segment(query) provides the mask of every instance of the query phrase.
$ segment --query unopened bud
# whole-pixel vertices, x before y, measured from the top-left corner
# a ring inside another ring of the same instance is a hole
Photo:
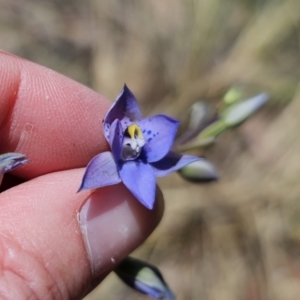
[[[228,127],[230,127],[238,125],[244,121],[254,113],[260,108],[268,101],[269,97],[267,93],[262,93],[251,98],[238,103],[232,105],[225,109],[221,114],[221,118],[227,126]]]
[[[214,166],[208,161],[206,159],[202,159],[200,160],[192,163],[179,170],[180,175],[189,181],[200,182],[214,181],[218,179],[218,176]]]
[[[127,285],[136,290],[142,293],[150,296],[154,299],[163,300],[163,299],[170,300],[175,300],[175,296],[171,291],[164,280],[159,270],[154,266],[140,260],[130,257],[126,257],[115,270],[115,272]]]

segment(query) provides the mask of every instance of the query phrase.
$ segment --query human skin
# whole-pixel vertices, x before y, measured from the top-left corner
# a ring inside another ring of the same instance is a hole
[[[162,194],[158,191],[156,204],[153,210],[146,209],[120,184],[96,190],[77,192],[86,165],[93,156],[108,149],[102,130],[102,121],[111,103],[102,96],[82,85],[46,68],[4,52],[0,52],[0,153],[15,152],[26,154],[30,162],[14,171],[4,185],[11,187],[0,194],[0,299],[80,299],[104,278],[118,263],[147,238],[160,221],[163,210]],[[80,211],[87,201],[93,202],[96,224],[82,223]],[[97,234],[91,243],[86,240],[92,238],[84,235],[84,226],[94,226]]]

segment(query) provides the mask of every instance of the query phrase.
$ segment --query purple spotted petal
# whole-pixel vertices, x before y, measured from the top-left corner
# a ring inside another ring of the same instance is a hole
[[[149,209],[152,209],[154,205],[156,188],[155,175],[153,169],[150,165],[135,161],[129,161],[124,163],[119,172],[123,182],[125,185],[137,199],[142,204]]]
[[[116,100],[111,108],[108,112],[104,120],[104,132],[107,140],[109,141],[108,135],[109,133],[109,128],[112,123],[117,119],[121,121],[121,123],[123,130],[133,123],[136,122],[142,118],[142,115],[140,111],[139,106],[135,97],[125,84],[121,93]]]
[[[110,127],[109,142],[112,152],[116,162],[119,160],[121,153],[122,149],[123,135],[121,124],[119,120],[115,120]]]
[[[178,170],[187,165],[191,163],[203,159],[195,156],[185,155],[181,154],[170,151],[164,158],[159,161],[152,163],[151,164],[154,169],[156,177],[160,177],[165,176],[173,172]]]
[[[121,179],[118,172],[116,164],[114,160],[111,152],[103,152],[93,158],[89,163],[87,167],[84,175],[82,181],[79,191],[87,189],[91,189],[111,185],[121,182]]]
[[[138,122],[143,134],[146,141],[144,148],[146,155],[147,161],[151,163],[152,162],[158,161],[164,157],[170,150],[173,144],[174,140],[179,124],[177,120],[172,118],[165,115],[155,115],[155,116],[144,119]]]

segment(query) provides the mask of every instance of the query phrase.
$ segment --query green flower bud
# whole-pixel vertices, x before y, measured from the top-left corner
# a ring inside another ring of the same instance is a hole
[[[142,293],[150,296],[154,299],[163,300],[163,299],[170,300],[175,300],[175,296],[171,291],[164,280],[159,270],[154,266],[140,260],[130,257],[126,257],[115,270],[116,274],[128,285],[134,289]]]

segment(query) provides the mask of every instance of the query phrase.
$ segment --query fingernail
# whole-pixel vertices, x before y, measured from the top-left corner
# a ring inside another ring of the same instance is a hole
[[[82,208],[79,214],[79,221],[90,262],[93,276],[97,277],[111,269],[115,268],[118,263],[144,241],[160,221],[163,209],[162,202],[163,204],[161,192],[157,194],[156,207],[151,211],[143,207],[121,183],[117,185],[101,188],[93,192]]]

